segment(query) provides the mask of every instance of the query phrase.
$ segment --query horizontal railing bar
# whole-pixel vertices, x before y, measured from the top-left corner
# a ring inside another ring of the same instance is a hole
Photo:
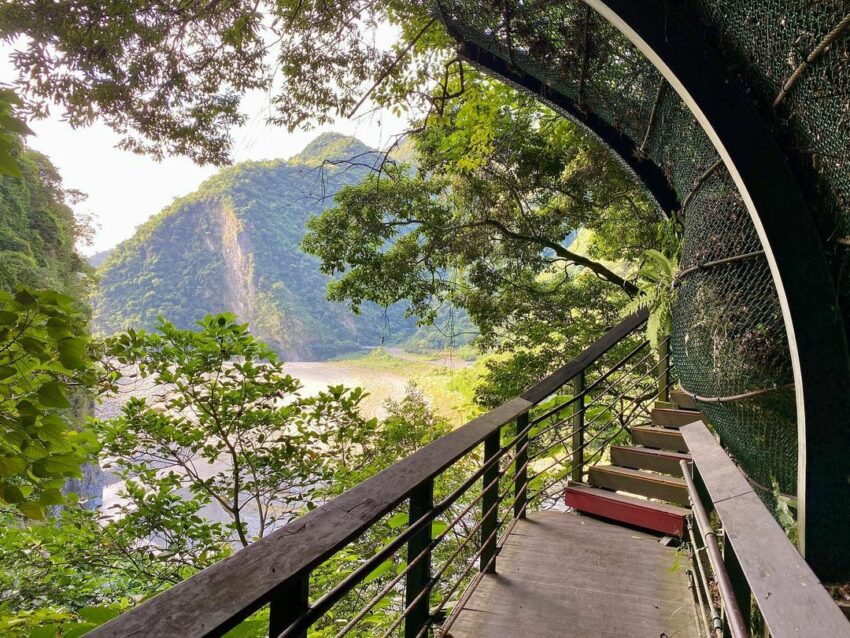
[[[639,383],[649,378],[645,376],[637,379],[623,392],[606,405],[601,413],[592,419],[584,425],[584,429],[588,430],[590,426],[599,421],[602,415],[611,410],[619,400],[626,398],[625,393],[632,389]],[[552,445],[530,456],[531,461],[539,458],[542,454],[551,449],[555,445]],[[557,442],[565,446],[565,442],[571,433],[569,433]],[[644,397],[639,397],[635,399],[639,401]],[[567,422],[565,420],[559,423],[562,424]],[[608,424],[612,423],[609,420]]]
[[[645,308],[629,317],[610,330],[601,338],[586,349],[578,356],[519,396],[535,405],[559,389],[624,338],[639,328],[647,321],[648,313]]]
[[[219,635],[233,627],[269,602],[275,591],[293,578],[311,571],[359,536],[426,482],[438,476],[504,425],[522,415],[600,357],[647,320],[646,310],[626,318],[570,362],[524,393],[462,426],[366,480],[339,496],[232,555],[92,631],[93,638],[108,636],[147,635],[192,637]]]
[[[611,396],[606,392],[615,384],[611,384],[601,393],[583,407],[585,414],[591,407],[597,407],[605,398]],[[536,438],[558,427],[570,422],[572,415],[561,420],[548,425],[540,431],[536,433],[535,438]],[[632,383],[629,387],[614,399],[614,402],[605,407],[606,412],[612,404],[624,397],[626,392],[634,387],[636,383]],[[643,381],[652,378],[646,374],[637,378],[637,382]],[[646,357],[637,363],[629,372],[634,371],[635,367],[647,359],[653,353],[649,353]],[[593,423],[592,422],[584,425],[586,427]],[[536,424],[536,421],[531,424]]]
[[[724,537],[730,544],[771,636],[782,638],[791,636],[850,637],[850,624],[821,583],[732,460],[704,424],[698,420],[679,429],[723,528]]]
[[[563,410],[596,389],[599,384],[622,367],[631,360],[631,358],[649,344],[649,341],[644,341],[602,375],[591,383],[581,392],[571,397],[568,401],[553,408],[542,415],[534,418],[532,422],[536,424],[545,419]]]

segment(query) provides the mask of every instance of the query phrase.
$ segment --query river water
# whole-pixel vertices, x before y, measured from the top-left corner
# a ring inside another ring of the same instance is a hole
[[[410,379],[398,372],[365,368],[344,362],[325,361],[321,362],[287,362],[283,370],[301,381],[303,387],[300,391],[301,396],[314,396],[331,385],[344,385],[348,387],[361,387],[370,394],[363,401],[361,412],[365,417],[384,417],[386,413],[384,406],[387,399],[402,399]],[[155,403],[162,394],[162,389],[155,386],[150,379],[130,378],[122,381],[121,390],[116,396],[105,399],[96,407],[97,418],[111,418],[119,415],[124,404],[131,396],[142,396]],[[119,494],[123,483],[110,472],[107,463],[104,469],[100,510],[105,517],[113,516],[121,501]],[[230,522],[229,515],[216,503],[206,506],[200,515],[221,522]],[[229,468],[222,464],[212,465],[196,462],[199,475],[206,477]]]

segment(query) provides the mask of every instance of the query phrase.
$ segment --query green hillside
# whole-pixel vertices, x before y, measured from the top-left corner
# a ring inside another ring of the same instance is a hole
[[[0,290],[10,290],[19,284],[37,288],[50,288],[72,293],[81,285],[79,274],[86,269],[74,246],[78,229],[72,211],[65,202],[67,195],[58,172],[47,157],[20,143],[14,155],[22,177],[4,176],[0,178]]]
[[[412,321],[402,319],[401,309],[364,308],[363,314],[354,317],[345,306],[324,300],[327,278],[319,272],[317,260],[304,254],[299,247],[308,217],[322,211],[342,185],[359,182],[368,168],[362,165],[376,160],[370,149],[355,139],[335,134],[323,134],[289,161],[246,162],[222,170],[192,194],[179,199],[138,229],[134,237],[114,248],[99,269],[102,285],[92,301],[96,328],[109,334],[127,327],[151,327],[160,313],[180,327],[188,327],[208,312],[231,311],[250,323],[251,330],[290,360],[322,359],[381,342],[386,336],[402,337],[413,332]],[[355,163],[323,164],[324,160],[353,158]]]

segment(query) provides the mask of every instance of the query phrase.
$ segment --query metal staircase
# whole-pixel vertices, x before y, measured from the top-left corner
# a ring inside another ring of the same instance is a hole
[[[651,413],[652,425],[631,427],[632,446],[611,446],[610,451],[610,464],[590,466],[584,483],[574,483],[565,489],[566,504],[575,510],[637,527],[680,537],[684,536],[687,518],[690,514],[687,486],[682,474],[681,461],[691,462],[691,458],[679,428],[702,418],[699,412],[692,409],[694,405],[689,396],[681,392],[673,391],[670,398],[673,403],[658,403]]]

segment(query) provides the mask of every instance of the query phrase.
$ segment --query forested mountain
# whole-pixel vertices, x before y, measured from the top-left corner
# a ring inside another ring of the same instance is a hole
[[[20,177],[0,176],[0,290],[10,290],[19,284],[37,288],[49,288],[72,293],[81,285],[80,275],[85,269],[84,262],[75,250],[77,227],[73,214],[65,200],[68,195],[63,188],[60,176],[48,158],[19,142],[15,155]]]
[[[180,327],[190,327],[207,313],[230,311],[249,323],[252,331],[288,359],[320,359],[368,345],[376,345],[389,335],[397,337],[414,332],[413,321],[403,319],[401,308],[364,307],[362,315],[353,316],[344,305],[325,301],[327,277],[320,273],[317,260],[303,253],[299,247],[308,218],[324,209],[343,185],[359,182],[378,155],[356,139],[331,133],[321,135],[291,160],[247,162],[226,168],[203,184],[195,193],[180,198],[138,229],[135,236],[113,249],[100,268],[101,286],[93,301],[95,328],[110,334],[129,326],[151,328],[160,314]]]

